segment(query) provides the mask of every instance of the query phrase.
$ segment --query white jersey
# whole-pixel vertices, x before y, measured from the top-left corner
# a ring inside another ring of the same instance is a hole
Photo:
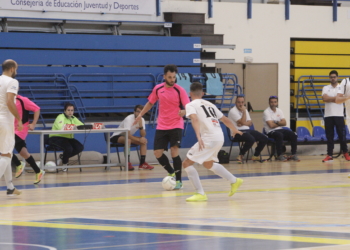
[[[345,95],[343,96],[350,96],[350,79],[348,78],[344,79],[343,79],[341,83],[338,87],[338,93],[343,94]],[[348,100],[344,102],[345,108],[346,119],[346,123],[350,131],[350,100]]]
[[[196,99],[186,105],[186,117],[188,117],[192,114],[196,114],[198,118],[200,125],[200,132],[202,140],[209,141],[224,141],[224,137],[221,126],[219,121],[223,116],[222,112],[218,110],[215,105],[205,100],[201,99]]]
[[[7,76],[1,74],[0,79],[0,120],[3,124],[5,122],[14,124],[14,117],[8,108],[7,103],[7,93],[13,93],[17,95],[19,84],[17,80]],[[15,99],[14,97],[14,101],[15,103]]]
[[[334,102],[326,102],[325,105],[324,117],[343,117],[344,115],[344,107],[342,103],[340,104],[338,104]],[[322,97],[325,93],[326,94],[330,97],[336,97],[338,92],[338,86],[334,87],[330,84],[331,85],[324,86],[322,92]]]
[[[134,114],[130,114],[125,118],[119,126],[119,128],[123,128],[128,129],[130,130],[130,134],[132,135],[136,133],[136,132],[139,128],[139,123],[132,125],[135,120],[135,116]],[[142,126],[145,130],[145,121],[143,117],[142,120]],[[116,132],[110,137],[113,137],[120,134],[122,132]]]
[[[238,130],[249,130],[250,128],[250,127],[245,125],[239,126],[237,125],[237,121],[241,119],[243,115],[243,112],[239,111],[241,110],[238,110],[237,106],[234,106],[229,112],[228,117],[233,123]],[[246,121],[251,121],[251,119],[248,110],[246,110]]]
[[[283,113],[281,109],[277,108],[275,113],[269,106],[268,108],[264,110],[263,117],[263,123],[266,134],[274,130],[283,129],[282,125],[275,128],[270,128],[266,121],[269,121],[278,122],[285,118]]]

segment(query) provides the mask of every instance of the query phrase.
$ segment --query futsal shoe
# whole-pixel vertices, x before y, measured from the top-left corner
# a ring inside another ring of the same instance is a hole
[[[61,166],[62,164],[63,154],[60,154],[58,160],[57,158],[56,166]]]
[[[7,196],[9,196],[20,195],[22,192],[15,188],[11,190],[9,189],[7,189]]]
[[[16,169],[15,178],[18,178],[22,175],[25,165],[22,161],[21,164],[22,165],[17,166]]]
[[[257,161],[262,163],[266,161],[266,160],[261,159],[261,157],[259,156],[252,156],[251,160],[255,162]]]
[[[40,182],[41,180],[45,174],[45,172],[46,171],[42,170],[40,172],[36,174],[36,179],[34,183],[35,184],[41,183]]]
[[[146,162],[142,163],[144,164],[139,165],[139,169],[143,169],[150,170],[154,169],[154,167],[150,165]]]
[[[176,181],[176,185],[174,189],[172,190],[178,190],[183,188],[183,185],[181,181]]]
[[[325,159],[322,160],[322,162],[333,162],[333,157],[328,155],[327,155]]]
[[[346,161],[350,161],[350,157],[348,152],[344,153],[343,155],[346,160]]]
[[[285,162],[289,160],[283,155],[279,155],[281,156],[278,156],[276,160],[283,162]]]
[[[169,172],[168,175],[169,176],[176,178],[175,177],[175,173],[170,174]]]
[[[238,155],[236,159],[238,164],[243,164],[243,157],[244,156],[240,155],[239,156]]]
[[[186,199],[187,202],[199,202],[206,201],[208,200],[206,194],[203,195],[198,193],[195,193],[194,195]]]
[[[231,189],[229,193],[229,197],[230,197],[235,194],[239,187],[242,185],[243,181],[242,179],[238,178],[237,178],[235,183],[232,183],[231,185]]]
[[[296,155],[292,155],[288,157],[288,160],[293,161],[299,162],[300,160]]]
[[[134,168],[130,162],[128,162],[128,171],[133,171],[134,169]]]

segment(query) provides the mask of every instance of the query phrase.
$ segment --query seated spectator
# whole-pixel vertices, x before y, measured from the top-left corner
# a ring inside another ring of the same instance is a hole
[[[147,169],[152,170],[154,167],[145,162],[147,150],[147,143],[145,125],[145,121],[143,117],[140,121],[134,125],[133,124],[136,118],[143,109],[143,105],[136,105],[134,108],[134,113],[129,115],[123,120],[119,127],[120,128],[124,128],[129,129],[128,135],[128,139],[129,147],[127,150],[128,160],[128,170],[135,170],[130,162],[130,145],[133,144],[140,145],[141,158],[140,160],[139,169]],[[115,132],[111,137],[110,141],[114,143],[120,143],[125,144],[125,136],[120,134],[120,132]],[[138,129],[140,132],[140,137],[134,135]]]
[[[37,165],[32,155],[28,152],[27,147],[25,140],[28,134],[28,130],[34,130],[40,114],[40,108],[34,103],[27,98],[19,95],[17,95],[16,100],[16,107],[22,121],[23,127],[22,131],[18,131],[17,124],[17,120],[15,120],[15,144],[14,148],[32,168],[36,174],[36,179],[34,184],[38,184],[41,180],[45,173],[45,171],[41,170]],[[13,164],[16,165],[16,171],[15,178],[19,178],[22,174],[26,163],[21,163],[15,154],[13,154],[12,161]],[[29,111],[34,112],[34,117],[32,123],[29,123]]]
[[[57,164],[59,166],[62,162],[62,166],[67,166],[70,158],[82,152],[84,147],[78,140],[74,139],[74,133],[70,134],[51,134],[49,139],[49,143],[58,147],[63,150],[63,154],[60,155]],[[67,124],[72,124],[77,126],[84,124],[72,114],[74,114],[74,106],[70,103],[66,103],[64,109],[64,113],[57,116],[57,117],[53,125],[52,130],[63,130]],[[63,168],[62,170],[67,172],[67,168]]]
[[[240,150],[239,156],[237,157],[237,161],[239,164],[243,163],[243,157],[246,152],[252,147],[255,142],[257,142],[257,146],[255,149],[254,155],[252,157],[252,161],[262,161],[260,156],[261,152],[267,143],[268,139],[265,135],[255,130],[251,130],[250,127],[252,123],[249,113],[246,108],[244,104],[245,98],[242,96],[238,96],[236,99],[235,106],[229,112],[228,117],[233,123],[237,129],[243,133],[242,135],[238,134],[235,135],[234,139],[240,142],[244,142],[243,146]]]
[[[296,154],[297,148],[297,135],[292,131],[287,129],[283,129],[283,126],[286,126],[286,121],[282,110],[278,108],[278,96],[269,96],[269,107],[264,111],[263,120],[264,128],[266,133],[268,137],[274,139],[276,143],[277,160],[285,162],[286,160],[300,161]],[[286,158],[282,153],[283,141],[285,140],[290,141],[291,145],[291,151],[292,155]]]

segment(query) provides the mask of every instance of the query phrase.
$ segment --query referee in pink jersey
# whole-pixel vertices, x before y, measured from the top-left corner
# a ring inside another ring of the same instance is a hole
[[[176,184],[175,191],[182,188],[181,172],[182,166],[182,161],[179,155],[179,149],[181,142],[184,125],[183,117],[186,114],[185,107],[190,101],[186,91],[180,86],[176,84],[176,80],[177,66],[173,65],[166,65],[164,68],[164,76],[165,82],[162,83],[154,87],[152,92],[148,98],[149,100],[135,120],[134,124],[138,123],[144,114],[150,110],[157,101],[159,101],[159,110],[158,121],[154,141],[154,154],[158,161],[166,170],[170,176],[176,176]],[[168,150],[169,143],[174,169],[170,164],[168,157],[164,155],[164,150]]]

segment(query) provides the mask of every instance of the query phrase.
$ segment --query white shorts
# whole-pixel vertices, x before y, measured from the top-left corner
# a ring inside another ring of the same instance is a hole
[[[14,148],[15,142],[14,124],[6,123],[0,123],[0,139],[1,137],[0,144],[0,153],[2,154],[6,154],[10,153],[12,154]]]
[[[219,161],[217,157],[218,153],[221,149],[224,143],[223,141],[213,141],[207,142],[203,141],[205,146],[200,152],[199,150],[199,146],[198,142],[189,150],[187,154],[187,158],[197,163],[202,164],[203,162],[212,161],[217,162]]]

